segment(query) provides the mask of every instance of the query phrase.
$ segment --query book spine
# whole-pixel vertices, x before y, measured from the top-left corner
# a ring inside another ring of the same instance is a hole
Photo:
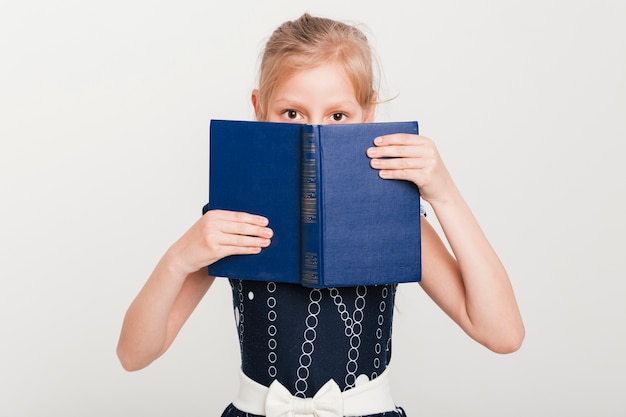
[[[321,218],[320,214],[321,200],[319,175],[320,171],[319,144],[319,127],[312,125],[303,125],[301,139],[302,143],[301,152],[301,205],[300,216],[301,238],[301,274],[300,281],[303,286],[316,287],[322,285],[320,272],[322,267],[321,246]]]

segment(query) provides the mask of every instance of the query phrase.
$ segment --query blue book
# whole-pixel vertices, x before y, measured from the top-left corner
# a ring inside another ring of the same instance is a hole
[[[268,281],[295,283],[310,287],[332,287],[382,284],[419,281],[421,277],[420,198],[417,187],[411,182],[381,179],[376,170],[370,167],[366,151],[378,136],[395,133],[418,133],[418,122],[400,122],[330,125],[313,125],[244,121],[212,120],[210,125],[209,166],[209,202],[204,210],[219,209],[249,212],[267,217],[274,232],[271,245],[259,254],[229,256],[209,266],[209,274],[213,276]]]

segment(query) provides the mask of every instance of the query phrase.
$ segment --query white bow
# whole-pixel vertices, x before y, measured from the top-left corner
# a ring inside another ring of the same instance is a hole
[[[276,379],[269,387],[266,399],[265,408],[265,413],[267,417],[294,417],[297,415],[312,415],[316,417],[343,417],[343,400],[341,392],[337,384],[332,379],[320,388],[313,398],[301,398],[292,396],[290,392],[281,384]]]

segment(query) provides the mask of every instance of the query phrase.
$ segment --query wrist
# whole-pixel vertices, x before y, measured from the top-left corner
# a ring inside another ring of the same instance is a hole
[[[446,187],[440,187],[437,192],[428,194],[424,193],[422,196],[423,199],[428,202],[431,207],[435,210],[453,206],[465,202],[456,186],[453,182],[449,182]]]
[[[182,262],[183,258],[173,245],[163,256],[159,262],[159,267],[171,279],[175,280],[184,281],[187,276],[195,270]]]

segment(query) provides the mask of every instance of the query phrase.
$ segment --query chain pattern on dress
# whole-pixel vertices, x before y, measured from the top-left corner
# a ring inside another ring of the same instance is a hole
[[[303,334],[304,341],[301,348],[301,354],[299,358],[299,366],[297,370],[297,379],[295,383],[295,396],[305,398],[308,387],[309,368],[312,362],[312,355],[314,351],[314,343],[317,336],[316,328],[319,322],[318,317],[321,310],[320,303],[322,296],[322,291],[313,288],[309,294],[308,315],[306,318],[306,327]]]
[[[268,386],[277,379],[296,396],[302,398],[310,397],[329,379],[333,378],[344,392],[380,375],[388,365],[391,352],[391,330],[395,285],[311,289],[284,283],[238,280],[230,280],[232,288],[236,323],[242,358],[242,368],[247,375],[261,384]]]
[[[238,302],[238,306],[235,307],[234,312],[235,320],[237,325],[239,336],[240,352],[243,353],[244,345],[244,328],[245,330],[244,321],[244,307],[243,284],[240,279],[237,284],[236,299]],[[234,284],[231,280],[231,287],[234,291]]]
[[[267,329],[268,333],[268,347],[269,351],[268,356],[268,361],[270,364],[268,368],[268,373],[270,377],[275,378],[277,374],[277,369],[275,365],[278,359],[276,352],[276,349],[278,345],[276,338],[277,330],[275,323],[277,318],[277,314],[275,309],[277,301],[273,295],[276,290],[276,284],[273,282],[267,282],[266,289],[270,295],[267,299],[267,305],[269,309],[268,314],[268,320],[269,324]]]
[[[354,303],[355,308],[351,316],[337,288],[331,288],[330,293],[336,306],[341,318],[344,322],[345,328],[345,335],[350,338],[350,347],[347,354],[348,360],[346,364],[346,373],[344,391],[355,386],[357,377],[359,352],[359,348],[361,344],[360,338],[362,330],[363,310],[365,307],[365,297],[367,293],[367,287],[363,286],[355,287],[356,295]]]

